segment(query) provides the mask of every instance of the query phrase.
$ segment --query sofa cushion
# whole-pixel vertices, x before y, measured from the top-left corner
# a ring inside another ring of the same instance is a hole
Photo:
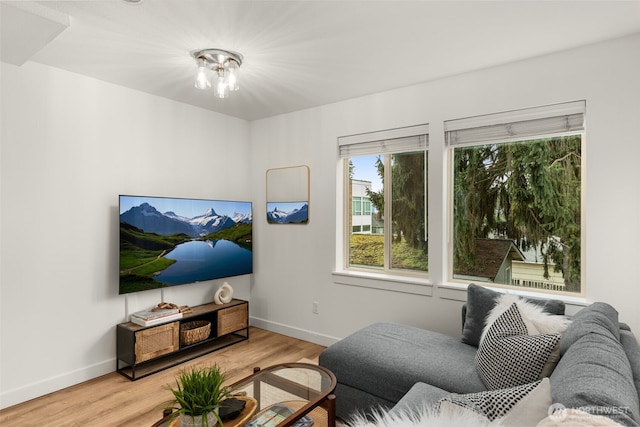
[[[361,413],[369,413],[373,410],[386,410],[394,407],[395,402],[388,401],[373,395],[366,391],[360,390],[341,383],[338,383],[334,392],[335,396],[340,397],[335,399],[335,406],[336,416],[344,420],[351,418],[354,414]]]
[[[560,334],[528,335],[526,324],[518,308],[517,303],[513,303],[489,328],[487,333],[478,350],[475,362],[479,374],[488,389],[497,389],[517,386],[530,383],[538,380],[546,364],[557,345],[560,338]]]
[[[476,348],[462,343],[454,337],[427,330],[409,326],[390,323],[376,323],[363,328],[329,347],[320,354],[319,363],[333,372],[339,383],[374,394],[379,398],[396,403],[417,382],[422,382],[450,392],[466,393],[487,390],[474,368]]]
[[[632,369],[628,358],[620,341],[616,310],[606,303],[595,303],[578,312],[559,343],[563,354],[556,368],[550,378],[553,402],[561,404],[568,408],[592,408],[591,413],[606,416],[623,425],[635,425],[640,422],[640,404],[638,393],[635,387]]]
[[[594,303],[577,312],[573,317],[571,326],[567,328],[560,343],[560,351],[562,355],[579,339],[588,334],[601,334],[608,337],[612,337],[618,342],[620,337],[620,332],[618,324],[618,313],[613,307],[605,303]]]
[[[503,293],[473,284],[469,284],[467,290],[467,299],[464,318],[462,338],[461,339],[463,343],[469,344],[477,347],[480,342],[480,338],[484,329],[486,317],[496,304],[496,298],[504,294]],[[538,299],[526,298],[526,300],[542,306],[549,314],[564,315],[565,311],[565,305],[563,301],[552,299]]]

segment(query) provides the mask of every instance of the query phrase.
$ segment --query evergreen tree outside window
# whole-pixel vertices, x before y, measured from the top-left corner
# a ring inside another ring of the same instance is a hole
[[[428,125],[412,127],[339,138],[339,149],[345,170],[345,207],[349,208],[344,212],[345,222],[344,244],[345,256],[345,268],[396,274],[425,275],[428,270],[427,226],[427,143]],[[366,196],[353,194],[360,191],[364,183]]]
[[[582,206],[584,131],[585,102],[568,103],[445,122],[446,139],[449,149],[453,179],[451,193],[451,221],[452,225],[449,255],[452,279],[580,294],[584,292],[582,265],[584,249],[583,245]]]

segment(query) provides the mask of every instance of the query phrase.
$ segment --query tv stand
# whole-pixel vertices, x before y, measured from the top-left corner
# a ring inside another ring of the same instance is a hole
[[[133,381],[176,365],[248,339],[249,335],[248,318],[248,301],[233,299],[230,303],[219,305],[210,303],[192,307],[192,311],[180,319],[157,325],[147,327],[138,325],[132,322],[126,322],[117,325],[117,360],[116,371]],[[196,320],[205,320],[211,322],[211,331],[209,336],[203,340],[190,345],[183,345],[180,341],[180,324]]]

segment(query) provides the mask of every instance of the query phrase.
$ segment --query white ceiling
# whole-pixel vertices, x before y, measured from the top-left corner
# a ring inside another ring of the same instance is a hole
[[[123,0],[15,1],[2,0],[2,61],[18,64],[30,60],[244,119],[253,120],[379,92],[640,32],[640,0],[573,1],[521,0],[486,1],[318,0],[296,1],[146,0],[134,6]],[[241,71],[241,90],[222,100],[214,98],[210,91],[200,91],[194,88],[195,64],[188,52],[204,48],[219,48],[237,51],[245,55]]]

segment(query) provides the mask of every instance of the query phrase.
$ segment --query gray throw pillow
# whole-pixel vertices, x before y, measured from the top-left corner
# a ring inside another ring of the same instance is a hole
[[[467,290],[467,295],[466,310],[461,341],[464,343],[478,347],[483,330],[485,326],[485,320],[489,313],[496,306],[496,300],[502,293],[480,286],[473,284],[469,284]],[[524,298],[528,301],[542,306],[545,311],[551,314],[560,315],[565,315],[565,305],[563,301],[552,299],[540,299]]]

